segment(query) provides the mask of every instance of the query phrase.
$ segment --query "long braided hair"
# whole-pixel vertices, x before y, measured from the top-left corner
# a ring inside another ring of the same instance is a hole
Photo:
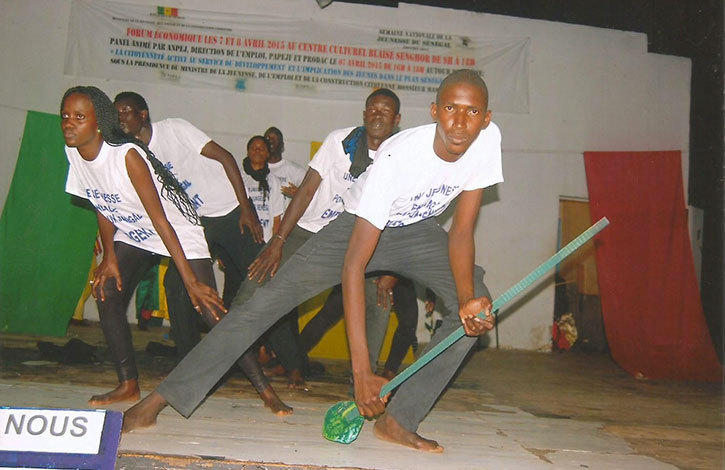
[[[200,221],[194,205],[175,176],[158,160],[146,144],[132,136],[126,135],[120,127],[118,113],[110,98],[101,90],[92,86],[75,86],[66,91],[61,102],[61,111],[66,98],[70,95],[76,93],[87,96],[92,103],[95,111],[97,123],[104,141],[111,146],[119,146],[125,143],[132,143],[144,150],[147,159],[151,164],[155,174],[162,187],[160,192],[162,197],[169,201],[177,207],[183,216],[193,224],[199,225]]]

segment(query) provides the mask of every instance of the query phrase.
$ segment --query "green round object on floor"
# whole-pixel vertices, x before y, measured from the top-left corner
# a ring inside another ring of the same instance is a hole
[[[360,415],[354,402],[352,401],[346,401],[344,402],[339,402],[328,409],[324,420],[322,433],[325,438],[331,441],[345,444],[349,444],[357,438],[364,423],[364,418]]]

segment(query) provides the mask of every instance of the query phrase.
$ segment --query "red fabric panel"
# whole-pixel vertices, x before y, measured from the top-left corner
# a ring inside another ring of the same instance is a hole
[[[597,267],[606,335],[613,357],[618,364],[634,376],[655,379],[722,381],[723,370],[718,360],[706,325],[696,279],[687,226],[687,211],[684,203],[680,151],[660,152],[588,152],[584,153],[592,222],[606,215],[611,223],[597,238]]]

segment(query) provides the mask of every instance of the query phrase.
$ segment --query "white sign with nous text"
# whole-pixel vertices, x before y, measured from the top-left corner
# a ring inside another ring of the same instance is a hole
[[[0,408],[0,451],[39,452],[77,454],[97,454],[99,450],[106,412],[102,410],[95,411],[91,410],[80,411],[22,408]]]

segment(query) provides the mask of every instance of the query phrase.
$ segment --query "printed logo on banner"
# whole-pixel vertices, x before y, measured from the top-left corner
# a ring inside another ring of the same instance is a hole
[[[157,6],[157,15],[159,16],[174,17],[178,17],[178,8],[174,8],[161,6]]]

